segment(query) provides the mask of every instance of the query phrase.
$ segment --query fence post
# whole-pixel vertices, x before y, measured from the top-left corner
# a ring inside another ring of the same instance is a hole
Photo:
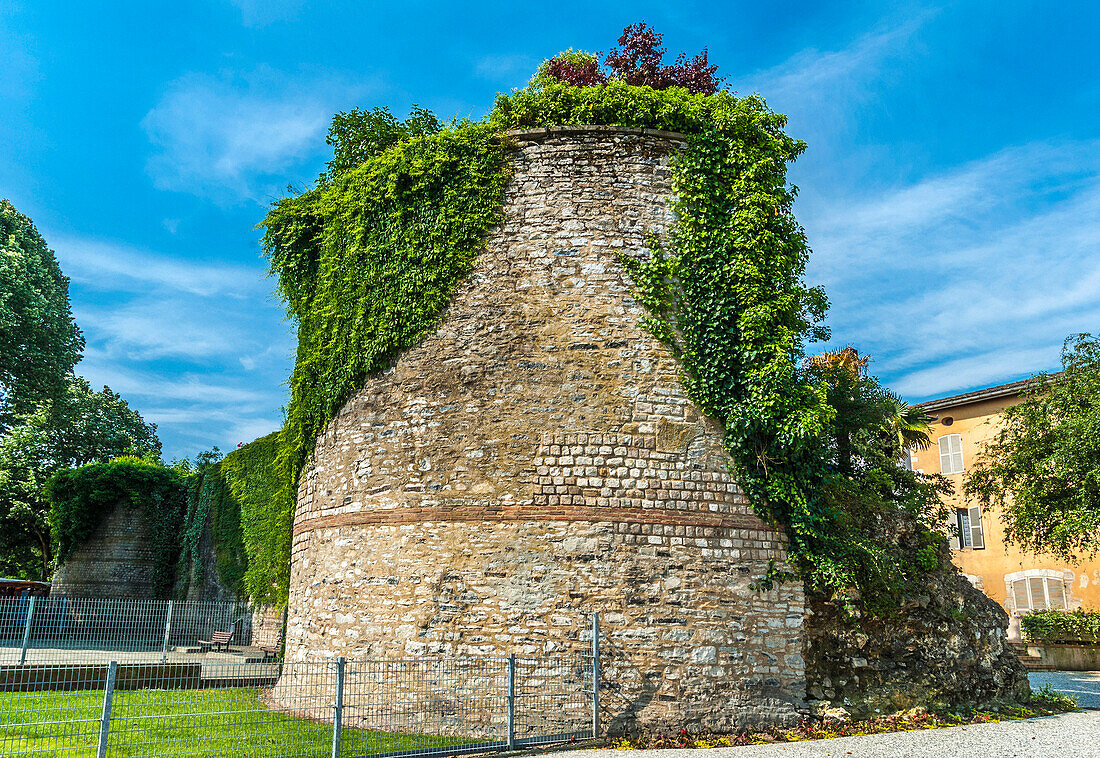
[[[333,721],[332,747],[331,758],[339,758],[341,746],[342,728],[343,690],[344,692],[346,658],[340,656],[337,660],[337,673],[335,697]]]
[[[25,663],[30,638],[32,622],[37,597],[31,596],[28,604],[20,660],[20,666]]]
[[[164,633],[162,651],[162,665],[166,663],[166,658],[173,613],[173,601],[169,599],[168,604]]]
[[[515,729],[514,725],[515,715],[515,689],[516,657],[513,652],[508,658],[508,680],[507,703],[507,730],[506,734],[507,744],[507,749],[511,751],[515,749]]]
[[[599,640],[600,634],[598,613],[592,613],[592,620],[592,738],[599,738],[599,673],[600,669],[599,656]]]
[[[111,711],[118,665],[116,661],[110,661],[108,668],[107,679],[100,721],[100,729],[97,748],[97,758],[106,758],[107,753]]]

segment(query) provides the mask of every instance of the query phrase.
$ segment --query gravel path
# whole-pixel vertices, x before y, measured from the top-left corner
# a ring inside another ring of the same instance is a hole
[[[584,758],[793,758],[959,758],[1100,758],[1100,710],[1086,711],[1034,719],[885,734],[792,743],[697,750],[652,750],[628,752],[602,750],[586,751],[580,754]],[[1037,689],[1048,683],[1060,692],[1076,696],[1081,708],[1100,708],[1100,672],[1033,672],[1028,675],[1031,686]],[[578,758],[578,752],[568,753],[552,753],[542,758]]]
[[[540,758],[654,758],[834,758],[1060,758],[1100,758],[1100,711],[1086,711],[1034,719],[875,735],[781,744],[693,750],[651,750],[626,752],[603,750],[549,754]]]
[[[1048,683],[1052,684],[1054,689],[1065,694],[1077,696],[1079,705],[1083,708],[1100,708],[1100,671],[1084,672],[1054,671],[1050,672],[1033,672],[1028,674],[1029,681],[1033,689],[1038,689]]]

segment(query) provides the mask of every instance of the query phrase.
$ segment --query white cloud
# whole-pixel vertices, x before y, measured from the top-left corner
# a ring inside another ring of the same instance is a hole
[[[151,286],[201,296],[243,297],[269,289],[263,266],[259,263],[254,267],[203,263],[175,258],[138,249],[124,244],[51,232],[46,235],[56,253],[63,270],[73,281],[98,289],[134,292],[148,292]]]
[[[75,314],[78,323],[93,331],[95,339],[109,344],[112,351],[128,360],[149,360],[172,357],[200,360],[216,356],[237,355],[248,337],[240,330],[229,312],[212,312],[207,304],[178,300],[141,299],[135,302],[110,308],[81,310]]]
[[[71,277],[75,317],[86,338],[85,358],[75,369],[95,386],[109,385],[148,420],[157,424],[169,458],[216,444],[223,448],[235,446],[251,430],[278,428],[279,409],[286,401],[285,383],[294,347],[293,329],[284,321],[261,262],[253,266],[188,261],[107,241],[49,233],[64,272]]]
[[[355,99],[367,89],[363,84],[351,84],[331,74],[290,76],[264,68],[249,74],[223,73],[219,75],[189,74],[171,83],[158,104],[143,118],[142,125],[156,150],[146,165],[157,188],[193,193],[225,204],[248,199],[264,204],[278,195],[286,183],[288,170],[325,152],[324,136],[334,111],[353,106]]]
[[[869,100],[880,84],[885,71],[892,65],[905,65],[915,54],[915,37],[925,24],[937,14],[936,10],[927,10],[892,26],[883,26],[860,37],[847,46],[837,50],[821,50],[812,48],[801,51],[779,65],[731,80],[731,88],[740,93],[758,92],[764,95],[773,108],[790,115],[793,122],[798,122],[794,131],[805,138],[807,132],[813,133],[836,132],[844,125],[852,121],[855,111],[852,105]]]
[[[896,391],[909,397],[926,397],[949,394],[956,389],[995,385],[1013,379],[1034,374],[1058,363],[1061,346],[1060,342],[1026,349],[1012,350],[997,350],[984,353],[971,354],[930,367],[905,374],[892,386]]]
[[[1006,381],[1057,367],[1060,344],[1069,333],[1100,329],[1100,142],[1040,143],[1015,147],[895,189],[857,199],[840,198],[804,218],[815,252],[810,269],[811,280],[824,280],[834,302],[831,318],[837,342],[852,342],[876,357],[875,369],[900,390],[915,398],[949,394],[984,384]]]

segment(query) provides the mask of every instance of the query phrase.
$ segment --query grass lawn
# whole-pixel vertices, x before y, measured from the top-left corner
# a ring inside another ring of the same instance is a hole
[[[332,725],[297,717],[269,708],[255,688],[231,688],[227,689],[115,691],[108,752],[109,756],[198,756],[248,758],[268,756],[293,756],[327,758],[331,753]],[[103,695],[101,691],[0,693],[0,755],[60,758],[95,757]],[[346,728],[342,729],[343,756],[460,744],[469,740],[443,736],[392,733]]]

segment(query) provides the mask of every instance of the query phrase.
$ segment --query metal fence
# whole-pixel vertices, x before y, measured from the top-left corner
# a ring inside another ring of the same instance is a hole
[[[54,663],[66,661],[82,663],[106,663],[115,658],[121,662],[182,660],[210,649],[201,642],[209,642],[215,632],[232,632],[231,643],[240,647],[254,647],[253,611],[246,605],[229,602],[186,602],[60,597],[0,598],[0,663]]]
[[[384,756],[388,758],[453,755],[502,751],[593,737],[599,732],[599,621],[593,616],[591,649],[583,654],[540,657],[430,657],[396,660],[337,659],[317,662],[156,661],[60,662],[0,665],[0,755],[80,757],[133,756],[257,756],[319,757]]]

